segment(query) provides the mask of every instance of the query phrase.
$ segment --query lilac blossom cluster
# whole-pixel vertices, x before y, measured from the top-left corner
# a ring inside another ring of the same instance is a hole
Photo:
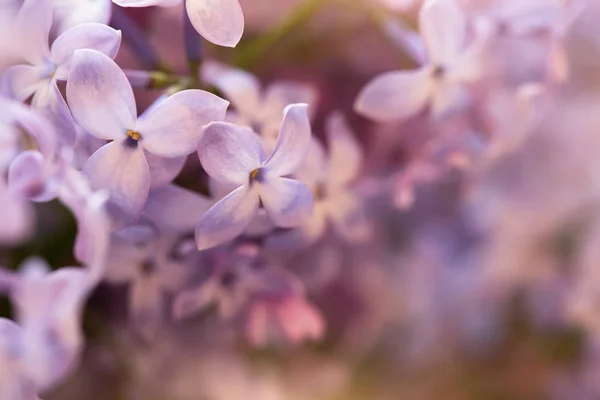
[[[560,109],[562,90],[574,81],[566,44],[570,31],[589,5],[587,0],[371,0],[362,2],[389,40],[410,58],[414,68],[388,71],[374,77],[356,94],[352,111],[385,131],[412,124],[419,137],[407,162],[368,163],[369,155],[349,115],[335,106],[326,112],[321,136],[314,133],[320,92],[314,84],[278,80],[264,87],[258,78],[241,68],[205,58],[200,38],[219,46],[236,47],[244,32],[244,13],[238,0],[7,0],[0,13],[0,245],[12,249],[35,238],[39,203],[58,202],[72,213],[77,223],[72,266],[52,265],[30,253],[17,269],[0,268],[0,289],[10,300],[15,320],[0,318],[0,400],[36,400],[65,381],[79,365],[86,340],[82,330],[86,300],[100,286],[126,286],[128,329],[151,344],[173,325],[184,324],[206,313],[217,314],[215,326],[256,348],[323,340],[336,321],[312,299],[325,287],[335,287],[348,263],[361,264],[361,287],[391,309],[370,311],[362,330],[349,336],[365,338],[400,311],[416,332],[413,349],[430,348],[443,342],[440,325],[455,325],[459,340],[490,343],[499,331],[501,309],[515,288],[531,287],[530,306],[538,317],[551,314],[553,323],[582,325],[589,334],[589,375],[597,368],[598,326],[593,310],[597,299],[598,227],[592,222],[576,263],[577,277],[564,284],[556,260],[529,260],[537,269],[524,274],[521,256],[537,246],[531,240],[558,230],[580,205],[584,194],[563,200],[541,198],[550,211],[537,212],[521,205],[519,195],[535,178],[523,178],[522,188],[511,180],[509,163],[537,141],[564,147],[558,135],[539,134],[552,110]],[[458,173],[463,181],[473,183],[465,202],[471,217],[450,229],[434,217],[418,222],[408,251],[393,244],[402,216],[429,200],[420,188]],[[184,4],[184,44],[189,69],[184,75],[160,61],[141,29],[128,16],[127,7],[159,6],[157,13]],[[127,69],[118,63],[122,39],[144,67]],[[560,387],[566,398],[589,398],[587,383]],[[484,246],[467,239],[469,250],[460,251],[461,238],[475,231],[488,233]],[[146,108],[139,92],[149,89],[159,93]],[[381,157],[398,139],[384,139],[376,156]],[[404,14],[417,16],[418,30],[401,21]],[[523,167],[536,172],[543,154]],[[185,186],[181,177],[191,173],[193,184]],[[444,264],[462,264],[463,269],[446,269]],[[402,285],[386,285],[386,279],[402,281]],[[563,120],[576,121],[579,114],[568,115]],[[565,153],[580,151],[564,145]]]

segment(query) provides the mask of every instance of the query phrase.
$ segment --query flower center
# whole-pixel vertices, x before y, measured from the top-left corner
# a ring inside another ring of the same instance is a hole
[[[326,190],[324,185],[320,183],[314,186],[312,191],[314,196],[315,200],[320,200],[326,197]]]
[[[436,65],[433,69],[432,74],[433,78],[438,79],[442,78],[445,74],[446,73],[446,69],[444,66],[440,65]]]
[[[260,182],[264,181],[265,175],[264,169],[262,168],[258,168],[250,172],[249,179],[249,183],[251,184],[255,182]]]
[[[126,135],[125,145],[130,148],[137,148],[138,143],[139,141],[142,137],[140,133],[132,130],[127,130]]]

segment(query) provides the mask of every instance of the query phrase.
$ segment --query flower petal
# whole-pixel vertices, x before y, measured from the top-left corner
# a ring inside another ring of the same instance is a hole
[[[164,297],[160,286],[160,282],[157,279],[148,278],[136,280],[131,286],[129,296],[129,312],[131,316],[131,326],[148,340],[152,340],[156,335],[163,322],[164,312]]]
[[[181,233],[181,232],[192,231],[202,218],[203,214],[209,209],[212,204],[210,200],[201,195],[173,185],[169,185],[158,189],[151,190],[144,208],[144,214],[161,229]]]
[[[12,245],[19,244],[32,235],[34,226],[34,211],[29,202],[12,192],[2,185],[0,185],[0,220],[3,222],[0,225],[0,243],[7,245]]]
[[[365,241],[371,237],[373,232],[373,228],[369,219],[365,212],[364,205],[358,197],[348,192],[343,193],[339,193],[331,197],[327,202],[327,211],[337,235],[349,242],[354,243]]]
[[[237,0],[186,0],[186,7],[190,20],[197,31],[207,40],[215,44],[228,47],[235,47],[241,38],[244,28],[244,18],[241,6]]]
[[[186,156],[171,158],[158,157],[149,152],[145,152],[146,158],[149,166],[151,178],[151,188],[158,188],[166,185],[172,182],[182,170],[187,158]]]
[[[43,65],[49,54],[48,40],[52,22],[52,6],[48,0],[25,0],[17,16],[14,29],[17,34],[19,50],[23,58],[30,63],[34,65]]]
[[[55,78],[61,80],[67,79],[70,61],[75,51],[81,49],[88,49],[95,50],[104,54],[111,58],[115,57],[119,49],[121,41],[121,32],[103,24],[97,23],[86,23],[74,27],[66,31],[58,37],[53,43],[50,50],[50,58],[52,62],[57,68],[55,74]]]
[[[202,64],[201,71],[202,80],[218,88],[232,103],[238,114],[242,115],[245,119],[255,118],[257,112],[260,106],[260,99],[261,85],[258,79],[253,75],[243,70],[235,68],[213,61],[207,61]]]
[[[231,240],[240,235],[247,227],[256,213],[259,205],[259,198],[256,191],[244,184],[235,190],[211,207],[203,216],[196,228],[196,241],[199,250],[203,250],[213,247]]]
[[[375,78],[364,87],[359,94],[354,105],[355,111],[360,114],[377,122],[386,122],[408,118],[415,115],[424,108],[431,95],[432,87],[431,73],[429,69],[424,68],[412,71],[397,71],[385,73]]]
[[[7,69],[2,77],[3,89],[6,95],[21,101],[25,101],[27,99],[37,91],[39,87],[47,83],[47,79],[44,78],[44,69],[36,66],[26,65],[17,65]]]
[[[149,169],[143,151],[140,147],[133,149],[127,146],[124,141],[114,141],[102,147],[91,156],[84,166],[83,171],[89,177],[91,186],[95,189],[106,190],[112,203],[127,214],[136,217],[140,214],[148,194],[150,183]]]
[[[467,32],[467,27],[464,14],[455,0],[427,0],[421,8],[419,16],[419,27],[425,41],[431,63],[435,65],[440,65],[444,66],[453,61],[460,52],[465,44]]]
[[[325,231],[326,227],[325,210],[320,204],[320,202],[315,202],[312,213],[308,219],[298,227],[290,230],[279,233],[274,233],[267,238],[266,245],[268,249],[282,253],[299,251],[304,250],[319,240]]]
[[[328,165],[328,160],[326,156],[324,148],[320,141],[313,137],[311,141],[310,147],[306,157],[300,168],[294,173],[294,177],[314,189],[317,185],[322,184],[325,180],[325,171],[327,171]]]
[[[95,50],[82,49],[75,52],[71,62],[71,68],[67,82],[67,98],[75,120],[87,131],[100,139],[124,139],[127,130],[135,128],[135,123],[137,114],[133,92],[125,75],[116,63],[109,57]]]
[[[338,112],[333,112],[326,121],[326,134],[328,139],[329,151],[329,182],[338,186],[344,185],[355,179],[360,172],[363,160],[363,156],[361,147],[351,130],[344,115]]]
[[[310,217],[313,207],[313,195],[309,188],[303,183],[293,179],[275,177],[260,185],[260,197],[265,209],[275,225],[282,227],[294,227],[299,225],[305,221]]]
[[[75,26],[86,23],[99,23],[108,25],[110,19],[112,7],[112,2],[108,0],[66,0],[58,1],[54,0],[54,23],[57,28],[57,32],[61,33]]]
[[[163,157],[176,157],[185,156],[193,152],[197,147],[199,138],[202,132],[202,127],[214,121],[223,121],[229,103],[222,99],[208,92],[200,90],[186,90],[177,93],[167,98],[138,120],[136,129],[142,136],[142,143],[145,149],[154,154]]]
[[[43,115],[56,127],[56,131],[60,134],[60,138],[64,144],[74,145],[77,136],[75,124],[70,111],[55,81],[51,81],[45,85],[40,87],[35,94],[32,100],[32,106],[42,111]]]
[[[214,179],[223,183],[234,183],[240,185],[248,183],[250,173],[260,167],[264,157],[262,146],[258,137],[251,129],[228,123],[216,122],[208,125],[203,132],[198,145],[198,152],[201,164],[207,173]]]
[[[270,157],[265,163],[265,167],[272,175],[283,176],[291,174],[297,170],[304,161],[310,148],[311,138],[311,129],[308,114],[308,105],[304,104],[294,104],[286,107],[284,111],[284,115],[276,145],[274,150]]]

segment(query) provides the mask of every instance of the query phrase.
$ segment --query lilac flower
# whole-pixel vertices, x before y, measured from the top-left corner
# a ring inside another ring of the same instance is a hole
[[[425,41],[429,59],[427,64],[417,70],[388,72],[372,80],[359,94],[354,106],[357,112],[378,122],[409,118],[424,109],[427,105],[431,105],[431,111],[434,117],[439,117],[464,108],[468,102],[468,93],[463,84],[476,80],[479,76],[478,59],[486,34],[482,33],[475,39],[471,45],[467,45],[467,22],[463,13],[454,0],[427,0],[420,10],[420,29]]]
[[[195,29],[207,40],[218,45],[230,47],[235,47],[240,40],[242,36],[244,28],[244,18],[241,6],[237,0],[186,0],[186,7],[187,13]],[[183,0],[113,0],[114,3],[120,6],[125,7],[167,6],[180,3]]]
[[[48,47],[49,34],[52,22],[52,11],[51,6],[47,0],[26,0],[17,17],[14,28],[19,33],[18,37],[22,58],[27,64],[13,66],[6,71],[5,82],[13,96],[20,100],[25,100],[33,95],[32,103],[34,107],[42,109],[57,128],[59,133],[64,141],[69,144],[73,144],[75,137],[75,129],[70,112],[57,86],[57,80],[65,81],[67,77],[72,56],[77,49],[90,48],[104,53],[111,57],[115,57],[120,45],[121,33],[103,24],[93,23],[79,25],[64,32]]]
[[[202,126],[210,122],[223,119],[228,102],[202,90],[187,90],[174,94],[137,118],[135,99],[131,88],[123,72],[110,58],[99,52],[91,50],[78,50],[73,57],[73,63],[67,86],[67,95],[74,117],[83,128],[96,137],[113,141],[97,150],[85,164],[84,171],[94,188],[106,190],[113,205],[127,218],[137,218],[142,210],[151,184],[150,170],[146,152],[162,158],[176,158],[190,154],[196,148]]]
[[[196,237],[198,248],[203,250],[231,240],[241,234],[248,226],[256,214],[261,203],[274,224],[281,227],[290,227],[298,225],[311,215],[313,200],[309,187],[299,181],[284,177],[295,172],[300,167],[306,156],[310,144],[311,132],[307,112],[307,105],[297,104],[286,107],[277,143],[271,155],[266,159],[260,140],[250,129],[227,123],[213,123],[207,126],[200,140],[198,152],[201,163],[208,174],[218,182],[238,187],[208,210],[196,228]]]
[[[297,228],[281,234],[272,235],[268,240],[270,247],[279,250],[299,249],[312,244],[322,236],[330,221],[337,235],[350,242],[360,242],[370,237],[372,228],[366,216],[362,200],[351,187],[361,170],[362,158],[362,151],[359,144],[354,138],[343,115],[335,113],[328,118],[326,128],[329,147],[329,157],[326,156],[321,144],[314,139],[305,163],[295,175],[299,179],[311,188],[315,197],[314,208],[310,218]]]
[[[112,4],[112,0],[52,0],[54,7],[54,18],[57,32],[61,33],[75,26],[86,23],[93,23],[108,24],[111,14]]]
[[[19,358],[23,333],[22,328],[12,321],[4,318],[0,318],[0,372],[0,398],[8,400],[38,400],[36,387],[30,378],[24,372],[22,366],[21,359]]]
[[[199,254],[194,245],[193,236],[184,234],[176,234],[161,235],[147,226],[137,225],[116,233],[113,238],[109,253],[108,268],[105,280],[114,284],[129,283],[129,311],[133,325],[146,339],[152,339],[163,322],[165,318],[166,295],[175,293],[190,277],[195,270],[199,261]]]

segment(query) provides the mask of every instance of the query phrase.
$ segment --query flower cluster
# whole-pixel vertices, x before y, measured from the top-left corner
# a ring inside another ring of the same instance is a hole
[[[531,287],[531,309],[543,316],[538,296],[549,296],[561,306],[548,312],[565,325],[578,323],[590,332],[590,347],[600,339],[595,309],[598,223],[590,223],[575,261],[567,295],[558,294],[559,269],[550,258],[530,261],[538,267],[527,274],[517,257],[537,246],[534,238],[551,236],[580,210],[580,197],[546,200],[537,218],[523,204],[543,191],[531,189],[536,180],[504,166],[540,142],[555,150],[563,145],[556,134],[540,134],[551,109],[560,109],[562,89],[576,81],[568,54],[568,38],[589,2],[585,0],[399,0],[360,1],[358,6],[397,48],[411,59],[412,68],[381,70],[353,95],[351,110],[327,97],[318,84],[276,79],[264,87],[256,76],[241,68],[271,37],[246,51],[233,66],[206,58],[202,38],[217,46],[236,47],[244,35],[244,4],[234,0],[7,0],[0,12],[0,186],[0,243],[9,255],[0,257],[0,289],[10,300],[14,319],[0,318],[0,400],[36,399],[61,385],[78,367],[86,343],[83,325],[99,317],[85,307],[88,297],[110,298],[123,286],[127,333],[147,344],[185,325],[200,321],[203,331],[232,336],[255,348],[282,347],[307,341],[338,340],[357,354],[367,350],[380,328],[400,313],[415,332],[414,351],[442,343],[443,326],[453,325],[459,340],[485,341],[501,323],[500,310],[520,287]],[[168,44],[186,53],[187,73],[170,56],[165,64],[133,14],[147,8],[160,16],[181,7],[178,17],[184,36]],[[68,218],[49,224],[47,215],[69,213],[77,225],[71,255],[47,261],[31,250],[31,243],[56,234]],[[471,189],[458,196],[426,191],[453,178]],[[441,198],[466,205],[471,217],[465,218],[455,203],[446,211],[433,204]],[[535,172],[545,155],[537,155],[522,169]],[[418,30],[402,22],[405,15],[416,16]],[[599,194],[586,187],[586,200],[593,205]],[[283,35],[294,22],[271,29]],[[485,245],[471,237],[485,231]],[[580,151],[564,145],[565,154]],[[366,135],[367,130],[394,132]],[[347,7],[333,0],[331,7]],[[563,117],[577,122],[577,114]]]

